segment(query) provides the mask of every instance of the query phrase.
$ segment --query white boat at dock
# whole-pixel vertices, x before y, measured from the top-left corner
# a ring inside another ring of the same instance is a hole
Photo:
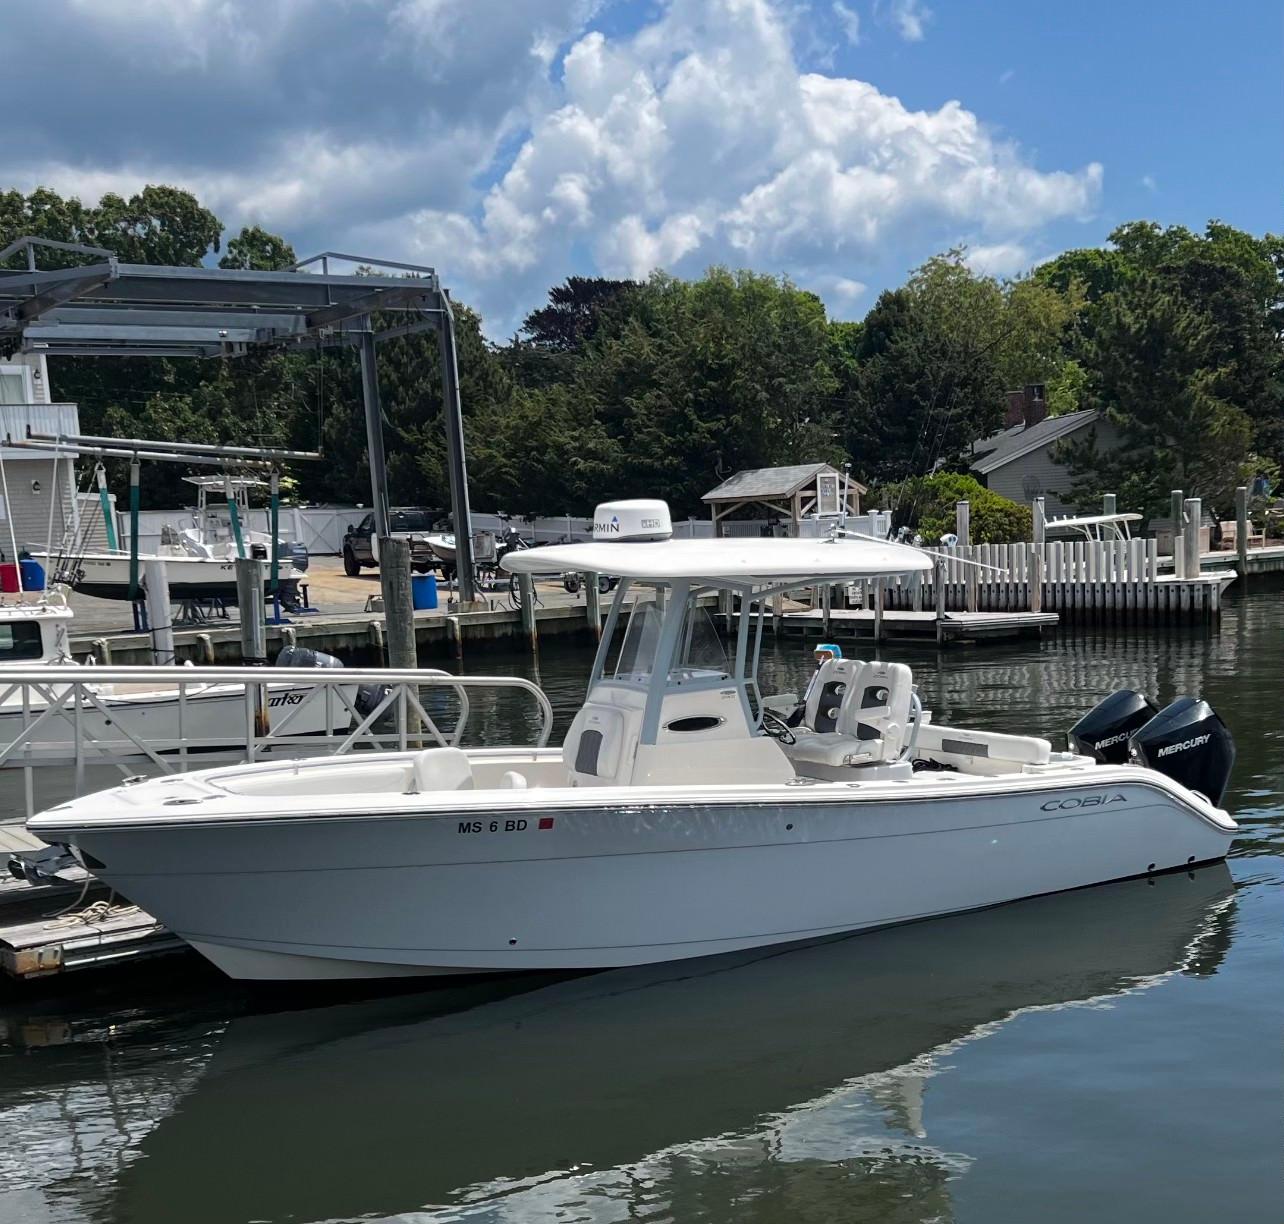
[[[900,923],[1222,859],[1238,826],[1219,806],[1235,752],[1221,720],[1203,703],[1182,699],[1157,714],[1137,693],[1116,694],[1076,727],[1076,750],[1055,752],[1047,738],[940,725],[921,707],[906,665],[831,657],[812,678],[795,727],[780,712],[794,703],[762,698],[755,678],[766,604],[776,594],[804,586],[924,572],[933,558],[915,547],[855,538],[672,540],[667,506],[649,500],[598,507],[594,542],[510,553],[502,563],[512,573],[565,569],[620,577],[583,705],[560,748],[456,747],[222,768],[118,787],[38,813],[27,827],[46,841],[69,844],[89,870],[151,913],[233,977],[316,979],[620,966],[707,956]],[[744,609],[727,659],[700,596],[729,591]]]
[[[77,744],[92,745],[91,758],[100,761],[178,751],[186,745],[196,751],[233,747],[244,743],[247,716],[245,685],[201,681],[199,668],[159,667],[139,669],[146,677],[124,683],[94,683],[95,667],[77,664],[70,654],[69,631],[74,613],[54,596],[41,602],[0,605],[0,768],[21,766],[45,760],[64,762]],[[269,684],[265,689],[263,720],[269,728],[288,719],[292,735],[332,734],[348,729],[357,685],[344,686],[350,701],[307,701],[314,686],[296,682]],[[68,677],[65,685],[54,680],[35,685],[17,680],[28,669],[50,664]]]
[[[136,572],[140,585],[146,562],[156,560],[165,561],[170,595],[175,602],[215,599],[236,601],[236,560],[242,556],[270,560],[272,541],[270,533],[254,531],[243,525],[248,517],[248,490],[266,483],[249,477],[197,475],[182,478],[197,487],[197,507],[187,523],[166,525],[154,550],[138,554]],[[47,569],[51,584],[66,585],[87,596],[116,600],[131,598],[130,574],[133,563],[129,548],[80,551],[71,540],[56,553],[33,547],[29,553]],[[306,577],[306,551],[278,537],[279,584],[293,586]],[[222,491],[236,508],[237,522],[233,525],[231,504],[214,496]]]

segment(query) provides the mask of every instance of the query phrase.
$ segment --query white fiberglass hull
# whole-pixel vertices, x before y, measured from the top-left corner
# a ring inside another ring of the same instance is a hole
[[[176,555],[150,554],[139,557],[139,579],[141,583],[144,561],[164,560],[171,598],[175,601],[218,598],[236,600],[235,560]],[[77,560],[75,580],[71,584],[80,594],[107,599],[129,599],[130,558],[127,553],[90,553]],[[280,563],[280,581],[297,580],[306,576],[283,557]],[[48,568],[50,560],[46,554],[33,553],[34,557]]]
[[[174,752],[185,746],[192,753],[240,746],[246,742],[247,714],[244,690],[240,685],[215,684],[189,687],[180,712],[178,689],[159,681],[153,686],[96,686],[94,704],[82,704],[78,718],[86,761]],[[74,751],[77,729],[69,700],[59,712],[47,714],[49,703],[28,697],[25,707],[20,693],[14,692],[0,706],[0,748],[12,745],[22,736],[22,742],[3,763],[3,767],[17,767],[45,757],[62,762]],[[267,726],[288,736],[346,731],[351,724],[351,711],[335,693],[328,718],[323,694],[307,699],[315,690],[309,685],[278,684],[267,687]],[[357,685],[343,689],[349,701],[355,701]],[[50,695],[58,696],[58,685],[50,685]],[[0,672],[0,692],[5,686]],[[87,679],[82,671],[75,679]]]
[[[94,873],[157,917],[231,975],[243,978],[314,978],[619,966],[703,956],[912,921],[1222,858],[1236,827],[1230,818],[1160,775],[1134,767],[1102,767],[1067,779],[1023,778],[767,787],[495,790],[416,796],[371,795],[361,809],[350,794],[329,816],[288,803],[235,816],[239,800],[192,800],[171,818],[134,808],[127,797],[95,810],[82,801],[43,813],[28,824],[39,837],[76,844]],[[174,798],[189,793],[174,779]]]

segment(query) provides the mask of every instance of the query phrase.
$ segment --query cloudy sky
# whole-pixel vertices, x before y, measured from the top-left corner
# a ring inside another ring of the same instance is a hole
[[[99,0],[48,0],[9,7],[0,52],[9,121],[0,132],[0,187],[45,185],[87,199],[157,181],[188,186],[231,227],[255,221],[290,238],[301,255],[327,248],[435,264],[458,297],[482,309],[491,336],[507,335],[550,286],[572,272],[641,277],[656,267],[691,275],[716,262],[787,274],[823,295],[835,317],[861,317],[878,294],[933,252],[964,241],[978,267],[1009,275],[1066,246],[1099,244],[1118,221],[1143,216],[1200,227],[1210,215],[1259,231],[1280,229],[1281,13],[1276,0],[1239,0],[1222,10],[1188,0],[1037,3],[1022,0]]]

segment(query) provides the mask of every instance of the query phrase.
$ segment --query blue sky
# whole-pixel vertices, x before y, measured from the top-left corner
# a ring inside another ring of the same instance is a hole
[[[0,130],[0,185],[29,189],[39,182],[86,199],[162,181],[190,187],[232,227],[253,221],[285,234],[302,254],[326,247],[435,264],[460,298],[482,309],[490,335],[508,335],[552,285],[572,273],[643,276],[654,266],[693,276],[714,261],[788,275],[822,295],[834,316],[856,318],[932,253],[965,242],[977,268],[1009,276],[1066,247],[1100,244],[1119,221],[1142,217],[1199,228],[1211,216],[1257,232],[1280,228],[1284,21],[1278,0],[1239,0],[1220,8],[1178,0],[1044,2],[917,0],[263,0],[46,0],[9,11],[0,62],[10,113],[24,118]]]

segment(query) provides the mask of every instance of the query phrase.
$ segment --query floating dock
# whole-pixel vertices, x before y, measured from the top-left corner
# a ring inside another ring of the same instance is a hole
[[[32,884],[5,873],[0,879],[0,974],[13,979],[26,980],[181,950],[186,945],[165,929],[155,918],[135,906],[112,898],[107,888],[78,866],[62,871],[51,881]],[[0,857],[0,870],[12,850],[38,848],[43,845],[20,826],[0,825],[0,843],[7,847]]]
[[[1001,612],[947,612],[939,618],[934,612],[896,610],[879,613],[862,609],[807,609],[786,613],[780,618],[780,629],[835,636],[847,634],[874,639],[878,636],[888,640],[970,641],[1041,634],[1059,624],[1057,613],[1038,613],[1026,611]]]

